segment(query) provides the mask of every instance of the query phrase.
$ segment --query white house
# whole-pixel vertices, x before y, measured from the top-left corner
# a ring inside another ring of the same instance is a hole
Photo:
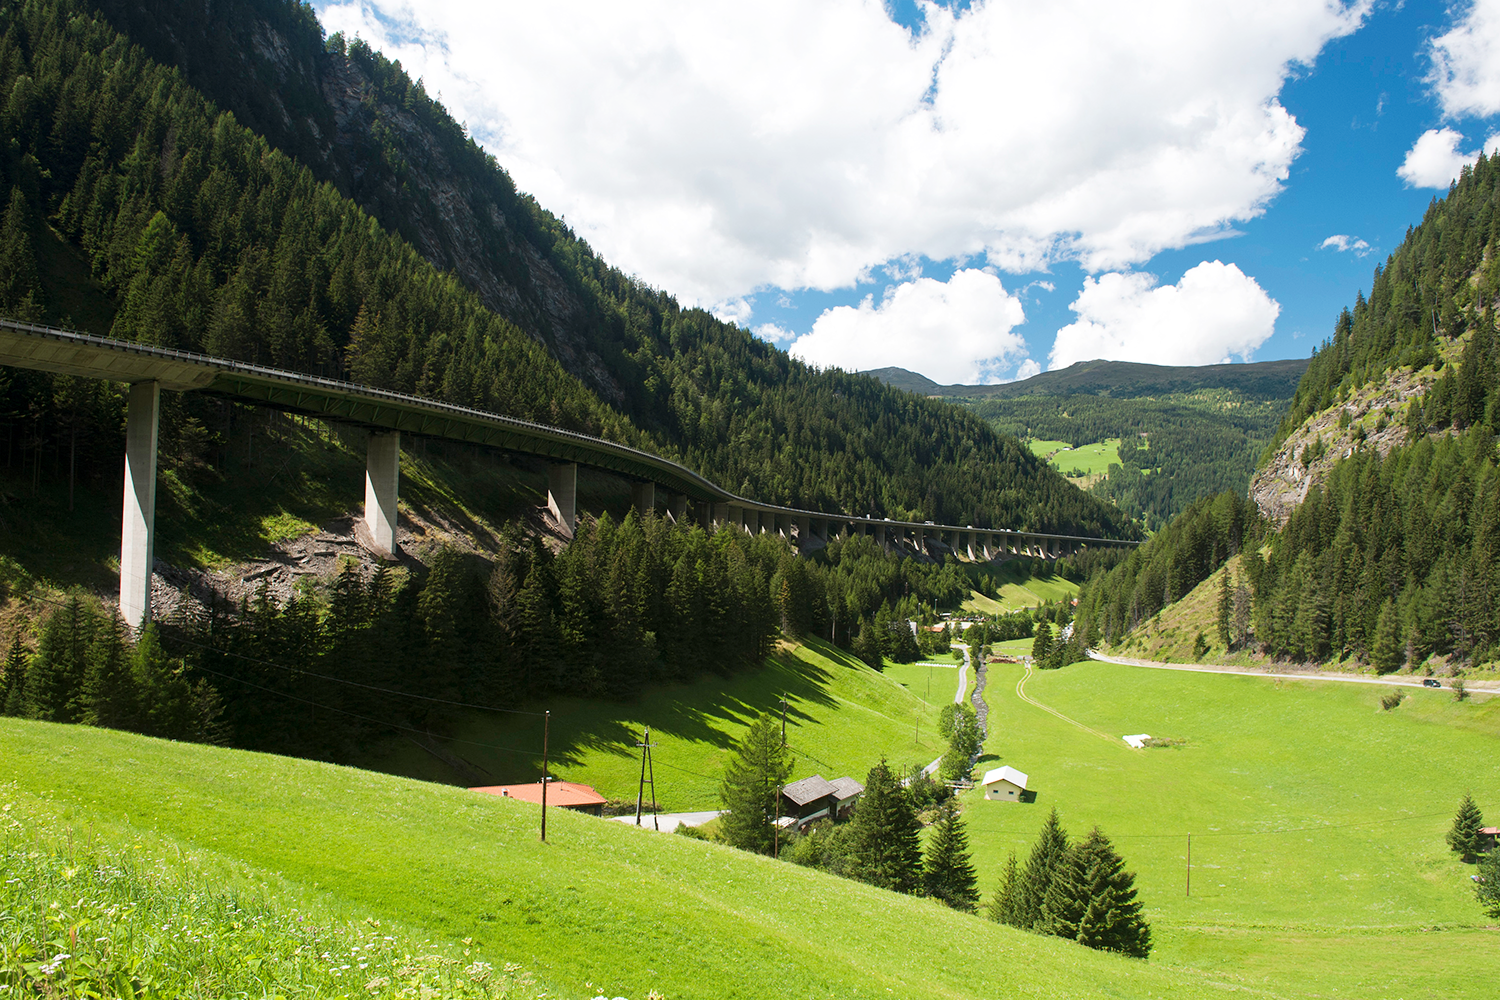
[[[1027,775],[1009,766],[1003,766],[986,772],[982,781],[985,799],[1001,801],[1019,801],[1026,788],[1028,779]]]

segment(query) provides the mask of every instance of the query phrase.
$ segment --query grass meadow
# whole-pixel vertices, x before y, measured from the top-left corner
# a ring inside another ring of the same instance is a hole
[[[1060,452],[1053,456],[1051,463],[1053,467],[1064,473],[1080,472],[1085,476],[1101,476],[1108,472],[1109,465],[1119,463],[1118,447],[1121,439],[1112,438],[1099,442],[1086,444],[1078,448]]]
[[[1461,795],[1470,791],[1495,822],[1500,808],[1500,697],[1456,703],[1449,692],[1417,690],[1393,712],[1380,709],[1381,686],[1198,674],[1087,662],[1031,675],[1024,694],[1068,718],[1060,718],[1018,698],[1019,665],[991,664],[986,689],[991,729],[980,768],[1009,764],[1028,774],[1035,804],[987,803],[975,791],[964,796],[971,840],[983,890],[990,894],[1010,850],[1023,860],[1049,808],[1057,807],[1070,834],[1081,836],[1097,824],[1110,836],[1135,871],[1157,943],[1152,963],[1225,975],[1242,987],[1281,996],[1443,998],[1493,996],[1500,974],[1500,929],[1490,926],[1473,898],[1470,866],[1459,863],[1443,841]],[[1132,751],[1118,737],[1139,732],[1184,741],[1176,746]],[[1187,834],[1192,834],[1191,896],[1187,895]]]
[[[1032,564],[1030,560],[1016,559],[1001,564],[993,570],[998,595],[994,599],[972,590],[969,598],[962,603],[961,610],[986,614],[1001,614],[1072,598],[1077,595],[1079,588],[1077,584],[1058,575],[1040,576],[1032,575]]]
[[[883,754],[895,768],[931,762],[946,746],[937,733],[937,718],[944,701],[936,697],[924,705],[923,692],[903,685],[904,675],[874,670],[847,653],[819,642],[781,647],[763,668],[725,678],[709,675],[689,684],[653,688],[632,704],[564,698],[529,708],[550,710],[549,772],[560,779],[588,783],[609,799],[635,799],[640,775],[639,741],[645,726],[650,725],[658,803],[670,811],[718,808],[718,783],[741,735],[761,712],[779,712],[782,696],[787,697],[787,740],[796,755],[795,779],[819,773],[828,778],[848,775],[862,781],[871,765]],[[540,776],[542,720],[533,716],[474,714],[462,722],[449,749],[501,784],[534,781]],[[391,743],[362,763],[375,769],[430,780],[453,781],[451,769],[415,745],[405,740]],[[951,701],[957,671],[947,681],[946,698]]]
[[[289,944],[306,909],[344,930],[337,947],[364,946],[346,936],[378,924],[406,952],[445,955],[530,977],[547,997],[706,998],[1061,998],[1195,998],[1233,986],[1234,977],[1095,953],[1061,940],[1040,938],[907,897],[716,845],[551,810],[546,844],[537,839],[538,807],[447,786],[289,758],[159,741],[109,731],[2,718],[0,722],[0,810],[47,815],[54,846],[35,881],[68,881],[69,851],[89,851],[109,867],[141,842],[144,856],[166,858],[178,900],[204,899],[206,920],[236,898],[267,898],[262,913]],[[233,989],[242,996],[379,996],[381,990],[355,978],[355,961],[341,991],[316,980],[292,990],[268,971],[257,987],[254,939],[240,939],[243,970]],[[4,832],[6,856],[41,854],[28,823]],[[81,930],[91,938],[127,932],[122,908]],[[8,894],[0,927],[32,911],[29,894]],[[185,995],[230,995],[225,989],[202,987]]]

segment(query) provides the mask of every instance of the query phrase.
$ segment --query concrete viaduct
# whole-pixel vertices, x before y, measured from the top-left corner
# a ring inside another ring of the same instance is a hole
[[[562,534],[571,536],[576,520],[577,466],[606,470],[632,482],[632,505],[643,511],[659,509],[676,521],[690,518],[705,526],[727,523],[751,532],[778,532],[809,552],[841,534],[870,535],[883,547],[924,556],[935,543],[976,561],[1014,555],[1055,559],[1086,546],[1131,546],[1138,542],[882,519],[785,508],[736,496],[684,466],[634,448],[553,427],[369,387],[222,359],[0,319],[0,364],[129,383],[120,570],[120,604],[123,617],[137,628],[149,618],[153,555],[159,397],[161,389],[198,392],[368,429],[364,519],[379,554],[395,556],[400,444],[402,432],[539,457],[548,463],[548,509]]]

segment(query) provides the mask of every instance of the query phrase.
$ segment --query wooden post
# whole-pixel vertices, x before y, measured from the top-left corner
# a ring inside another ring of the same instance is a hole
[[[543,761],[541,785],[541,839],[545,844],[546,838],[546,804],[548,761],[548,740],[550,724],[550,711],[545,711],[544,716],[544,730]]]

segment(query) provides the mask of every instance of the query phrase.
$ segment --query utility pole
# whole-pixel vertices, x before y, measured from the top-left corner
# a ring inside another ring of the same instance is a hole
[[[648,762],[650,754],[649,726],[645,726],[642,741],[636,744],[642,751],[640,781],[638,788],[638,795],[636,815],[636,826],[641,826],[644,787],[646,783]],[[656,800],[654,782],[654,765],[653,763],[651,782],[653,793],[653,805],[655,808]],[[659,821],[654,821],[659,832]]]
[[[785,693],[781,700],[781,743],[784,748],[786,745],[786,727],[787,699]]]
[[[544,725],[543,756],[541,786],[541,841],[546,843],[546,799],[548,775],[548,740],[550,725],[550,710],[544,713]]]

